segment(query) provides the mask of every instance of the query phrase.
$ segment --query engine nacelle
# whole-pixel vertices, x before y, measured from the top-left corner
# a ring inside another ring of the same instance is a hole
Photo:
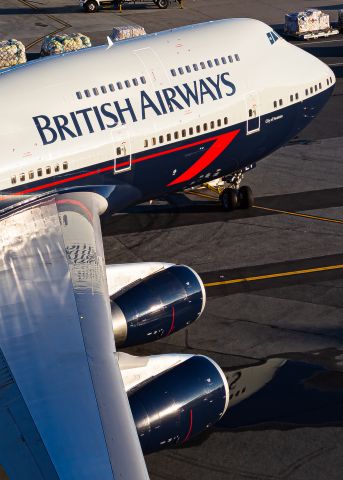
[[[197,319],[204,309],[206,298],[204,285],[197,273],[189,267],[182,265],[171,265],[143,279],[121,291],[111,296],[112,321],[116,344],[122,347],[137,345],[153,341],[169,335],[185,327]]]
[[[229,401],[229,389],[227,381],[221,369],[212,359],[199,355],[195,355],[190,357],[183,362],[149,381],[128,394],[131,409],[144,455],[164,448],[184,443],[190,439],[206,430],[221,418],[227,409]]]

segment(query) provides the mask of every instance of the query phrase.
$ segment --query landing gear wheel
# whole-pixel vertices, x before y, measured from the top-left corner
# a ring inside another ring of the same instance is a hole
[[[156,4],[160,9],[164,9],[168,8],[169,0],[156,0]]]
[[[250,208],[253,206],[254,200],[253,194],[251,188],[248,186],[243,186],[239,188],[238,192],[239,208],[246,209]]]
[[[238,198],[237,191],[231,188],[227,188],[221,193],[220,198],[220,199],[222,206],[222,208],[226,211],[232,211],[236,209],[238,205]]]
[[[88,13],[94,13],[98,11],[99,9],[98,3],[94,0],[90,0],[83,6],[84,10]]]

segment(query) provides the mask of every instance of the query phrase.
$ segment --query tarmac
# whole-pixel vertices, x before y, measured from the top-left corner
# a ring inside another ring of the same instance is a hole
[[[261,162],[245,176],[244,183],[252,186],[255,196],[255,206],[247,211],[223,212],[214,194],[201,189],[186,195],[182,193],[139,206],[103,222],[104,245],[107,263],[163,261],[189,265],[199,273],[207,286],[207,306],[201,318],[187,329],[161,341],[128,350],[135,354],[178,352],[203,353],[215,359],[229,376],[239,373],[245,388],[254,392],[242,401],[234,402],[219,425],[185,446],[156,453],[146,457],[151,480],[248,480],[273,480],[342,479],[343,472],[343,120],[343,35],[324,40],[295,42],[331,66],[338,78],[334,94],[318,118],[288,144]],[[94,45],[104,43],[113,26],[130,23],[142,25],[149,33],[172,27],[220,18],[246,16],[261,19],[281,32],[284,14],[308,7],[321,7],[336,20],[338,8],[343,8],[343,3],[323,1],[315,3],[292,0],[249,1],[213,0],[184,0],[183,10],[173,3],[167,11],[141,3],[124,8],[122,15],[110,9],[93,14],[84,14],[75,1],[59,0],[2,0],[0,10],[0,38],[18,38],[27,45],[30,59],[38,54],[42,36],[60,29],[67,33],[79,31],[90,36]]]

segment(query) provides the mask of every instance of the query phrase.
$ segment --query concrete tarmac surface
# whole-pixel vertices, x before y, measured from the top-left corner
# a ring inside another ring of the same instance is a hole
[[[343,157],[343,36],[339,35],[328,39],[306,42],[294,42],[331,66],[338,78],[334,94],[318,118],[288,144],[261,162],[245,178],[243,183],[252,186],[256,198],[254,207],[247,211],[223,212],[213,193],[204,191],[175,195],[136,207],[103,222],[104,245],[107,263],[162,261],[186,264],[198,271],[207,287],[207,306],[201,318],[187,329],[158,342],[127,350],[135,354],[178,352],[203,353],[215,359],[230,378],[235,375],[241,379],[231,389],[231,407],[218,425],[187,445],[146,456],[151,480],[313,480],[341,480],[343,476]],[[42,36],[55,31],[68,33],[80,31],[90,36],[94,45],[104,43],[113,26],[139,23],[149,33],[177,26],[229,17],[253,17],[266,22],[281,32],[285,13],[311,7],[318,7],[328,12],[334,22],[343,3],[330,1],[255,0],[184,0],[184,10],[173,3],[169,9],[160,10],[152,5],[125,6],[122,15],[112,9],[86,15],[74,0],[2,0],[0,7],[0,39],[17,38],[28,46],[29,59],[38,55]]]

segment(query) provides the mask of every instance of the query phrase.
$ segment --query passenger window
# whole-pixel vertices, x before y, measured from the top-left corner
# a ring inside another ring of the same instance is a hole
[[[319,83],[319,89],[322,89],[322,83]]]
[[[310,87],[310,93],[313,94],[313,87]]]
[[[161,145],[164,141],[164,138],[162,134],[160,137],[159,135],[159,142]]]
[[[146,80],[144,76],[140,77],[140,79],[142,84],[146,84]]]
[[[187,134],[185,129],[183,129],[181,133],[181,134],[183,138],[186,137],[186,133]]]
[[[220,118],[219,120],[218,118],[217,122],[217,126],[220,127],[222,123]]]
[[[91,95],[89,91],[90,90],[85,90],[84,92],[86,97],[89,98]]]
[[[174,132],[174,139],[178,139],[179,137],[179,132],[175,131],[177,132]]]
[[[146,138],[144,141],[144,148],[147,148],[148,146],[148,141]]]
[[[107,92],[107,90],[105,86],[101,86],[101,90],[103,94],[106,94]]]
[[[131,87],[131,85],[129,81],[130,80],[125,80],[124,82],[126,87],[129,88]]]
[[[219,66],[220,64],[220,62],[218,58],[214,59],[214,62],[216,66]]]
[[[25,173],[21,173],[20,176],[20,181],[25,181]]]
[[[197,64],[193,64],[193,67],[194,71],[198,71],[199,69]]]
[[[329,80],[327,78],[326,83],[327,81],[327,85],[329,85]]]
[[[272,102],[274,103],[274,108],[277,108],[277,101]]]
[[[123,86],[121,82],[117,82],[116,84],[118,89],[120,90],[123,89]]]
[[[194,134],[194,130],[193,127],[190,127],[189,130],[189,135],[193,135]]]
[[[212,121],[210,123],[210,128],[213,129],[215,128],[215,123],[216,122]]]
[[[240,61],[240,58],[238,54],[235,54],[235,57],[236,61]]]
[[[295,99],[298,100],[299,99],[299,95],[297,92],[295,95]]]
[[[172,76],[176,77],[175,76],[177,75],[175,69],[171,69],[171,72]]]
[[[51,174],[51,168],[52,167],[48,166],[46,168],[46,174],[49,174],[47,175]]]
[[[201,131],[200,125],[197,125],[196,128],[196,132],[198,133],[202,132]]]
[[[210,68],[213,68],[213,64],[211,60],[208,60],[207,63]]]
[[[292,103],[294,99],[293,95],[290,95],[290,100]]]
[[[82,96],[81,92],[76,92],[76,95],[79,100],[83,99],[82,98]]]
[[[37,171],[37,175],[38,177],[42,177],[42,172],[43,174],[42,169],[43,168],[38,168]]]
[[[188,64],[185,68],[187,72],[187,73],[191,73],[191,68]]]
[[[252,109],[249,109],[249,117],[252,117]]]
[[[59,172],[60,171],[60,167],[57,163],[54,168],[55,172]]]
[[[68,162],[63,162],[63,170],[67,170],[68,168]]]
[[[11,182],[12,184],[16,184],[16,176],[15,175],[11,177]]]
[[[305,91],[305,95],[308,96],[309,92],[307,88]]]
[[[227,61],[225,57],[221,57],[221,60],[223,64],[227,64]]]
[[[203,131],[207,131],[208,129],[208,125],[209,124],[205,123],[203,125]]]
[[[315,84],[315,90],[317,93],[318,88],[317,84],[316,86]]]
[[[224,125],[228,125],[228,117],[224,117]]]
[[[283,104],[283,100],[281,99],[279,99],[279,106],[282,106]]]
[[[111,92],[114,92],[115,90],[115,88],[113,84],[109,84],[109,88]]]
[[[121,153],[121,148],[119,147],[117,147],[116,152],[117,156],[121,155],[122,151]]]
[[[232,56],[228,56],[228,59],[230,63],[233,63],[233,59]]]
[[[34,172],[32,171],[30,171],[28,175],[29,179],[31,179],[31,181],[34,177]]]
[[[184,71],[182,67],[180,67],[179,66],[178,71],[182,76],[184,73]]]
[[[171,135],[169,132],[167,135],[167,141],[171,141]]]
[[[133,79],[132,80],[134,86],[138,86],[138,80],[135,78]]]
[[[93,88],[93,92],[95,96],[98,96],[99,94],[99,92],[97,88]]]
[[[200,62],[200,65],[203,70],[204,68],[205,70],[206,66],[204,62]]]

